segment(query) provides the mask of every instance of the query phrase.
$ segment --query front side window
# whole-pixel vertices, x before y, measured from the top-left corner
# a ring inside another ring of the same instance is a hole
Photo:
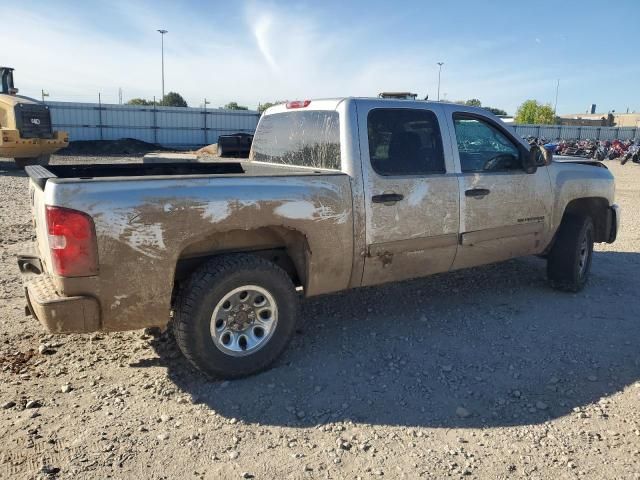
[[[340,160],[339,113],[335,111],[293,111],[262,116],[254,136],[249,160],[326,169],[340,169],[341,165]]]
[[[489,123],[479,119],[462,115],[454,115],[454,122],[461,167],[463,172],[488,172],[518,170],[523,168],[519,149],[504,133]]]
[[[369,152],[371,164],[376,173],[387,176],[400,175],[420,175],[445,173],[445,167],[441,136],[437,118],[433,112],[427,110],[409,109],[374,109],[368,113],[368,132]]]

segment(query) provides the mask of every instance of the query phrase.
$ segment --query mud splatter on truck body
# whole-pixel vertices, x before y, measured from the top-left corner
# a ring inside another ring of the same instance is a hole
[[[290,259],[307,295],[323,294],[347,288],[350,280],[353,243],[352,195],[348,176],[337,172],[322,172],[252,163],[243,165],[245,173],[162,178],[146,177],[144,182],[135,181],[136,178],[50,179],[51,187],[35,201],[34,211],[43,210],[44,204],[76,209],[80,206],[94,220],[100,263],[98,276],[72,278],[53,276],[54,287],[66,296],[87,296],[100,298],[101,330],[120,330],[167,324],[176,270],[181,261],[228,251],[265,251],[282,250]],[[39,244],[47,246],[46,233],[40,229]],[[44,247],[41,252],[44,263],[51,262]],[[91,182],[91,188],[79,188],[87,182]],[[261,185],[256,188],[256,177]]]

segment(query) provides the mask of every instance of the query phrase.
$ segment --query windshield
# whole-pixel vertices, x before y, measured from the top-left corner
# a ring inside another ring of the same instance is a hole
[[[249,160],[327,169],[340,169],[339,113],[335,111],[293,111],[262,116],[254,137]]]

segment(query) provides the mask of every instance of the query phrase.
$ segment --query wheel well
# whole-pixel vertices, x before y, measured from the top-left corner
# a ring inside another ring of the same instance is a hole
[[[587,216],[592,219],[594,226],[594,242],[604,242],[608,240],[609,226],[611,220],[610,216],[609,203],[607,199],[600,197],[589,197],[572,200],[566,207],[564,212],[563,219],[568,215],[573,215],[586,217]]]
[[[272,262],[281,267],[290,277],[295,286],[306,287],[309,246],[305,237],[301,232],[281,227],[264,227],[253,230],[236,230],[218,233],[201,239],[189,245],[183,249],[177,261],[174,276],[173,297],[177,292],[181,283],[185,280],[201,265],[213,257],[233,253],[250,253]]]

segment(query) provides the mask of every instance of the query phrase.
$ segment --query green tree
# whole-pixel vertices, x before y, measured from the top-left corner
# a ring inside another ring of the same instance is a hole
[[[468,100],[455,100],[453,103],[461,105],[470,106],[481,106],[481,101],[477,99],[472,99]],[[472,102],[474,103],[469,103]]]
[[[507,114],[508,113],[504,110],[499,108],[489,107],[482,107],[495,115],[501,116],[499,115],[506,116]]]
[[[248,110],[248,107],[239,105],[238,104],[237,102],[230,102],[224,106],[224,109],[233,110]]]
[[[285,102],[279,101],[275,101],[277,102],[268,102],[259,104],[258,107],[257,111],[260,113],[262,113],[267,109],[271,107]]]
[[[496,115],[507,115],[507,112],[504,110],[499,108],[489,107],[487,106],[483,107],[481,100],[476,98],[465,100],[458,100],[453,103],[469,106],[483,108],[489,111]]]
[[[181,107],[187,107],[188,105],[184,98],[178,93],[174,92],[168,92],[158,104],[162,106]]]
[[[517,110],[515,118],[515,122],[521,124],[555,124],[555,114],[550,104],[542,104],[534,100],[526,100]]]
[[[145,99],[141,98],[133,98],[126,102],[127,105],[131,105],[146,106],[150,105],[153,103]]]

